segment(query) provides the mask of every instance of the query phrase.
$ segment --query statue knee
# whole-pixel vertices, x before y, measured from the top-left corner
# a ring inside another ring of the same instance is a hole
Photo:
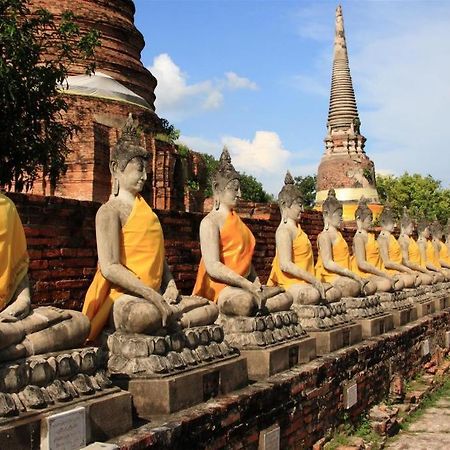
[[[256,312],[256,305],[251,294],[243,290],[233,289],[233,292],[227,292],[224,296],[219,295],[218,303],[219,311],[224,314],[229,315],[253,316]]]
[[[71,319],[77,328],[77,331],[79,332],[80,340],[82,336],[83,343],[86,340],[89,335],[91,326],[89,318],[80,312],[76,311],[70,311],[70,313],[72,317],[72,319]]]
[[[368,296],[371,295],[375,294],[375,293],[377,290],[377,285],[375,282],[371,281],[369,281],[365,286],[364,290],[364,294]]]
[[[334,286],[332,287],[326,291],[326,301],[329,303],[331,303],[339,301],[342,297],[342,293],[340,289]],[[320,296],[319,294],[319,298],[320,300]]]
[[[114,306],[113,314],[114,324],[116,329],[125,331],[129,333],[146,334],[157,331],[162,325],[162,319],[158,309],[148,302],[143,302],[132,299],[117,300]]]
[[[381,279],[377,280],[377,290],[381,292],[388,292],[392,290],[392,284],[390,280],[385,278],[379,278]]]

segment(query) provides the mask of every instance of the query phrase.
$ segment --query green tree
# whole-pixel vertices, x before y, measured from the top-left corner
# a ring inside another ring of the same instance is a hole
[[[61,118],[68,109],[64,96],[58,89],[67,79],[69,65],[80,58],[85,58],[87,74],[94,69],[93,59],[95,47],[99,44],[100,33],[94,30],[83,34],[75,22],[76,16],[70,11],[63,12],[60,22],[56,23],[53,15],[46,10],[40,9],[31,14],[28,6],[30,0],[0,0],[0,186],[11,188],[13,184],[16,191],[30,188],[40,172],[48,177],[53,190],[60,175],[66,171],[67,141],[79,129],[75,123],[70,123],[67,118],[62,123]]]
[[[305,176],[298,176],[294,177],[295,184],[300,190],[303,196],[305,209],[312,209],[315,203],[316,189],[316,176],[307,175]]]
[[[423,176],[419,174],[409,174],[406,172],[399,177],[391,176],[382,176],[378,175],[376,181],[378,194],[382,203],[389,202],[394,210],[400,215],[404,205],[410,210],[413,215],[420,215],[426,217],[431,220],[436,217],[444,223],[450,215],[450,190],[442,187],[442,182],[433,178],[431,175]]]
[[[175,128],[176,127],[167,120],[168,119],[161,118],[159,124],[159,131],[156,135],[155,138],[162,141],[166,142],[173,143],[179,139],[181,133],[179,129]]]

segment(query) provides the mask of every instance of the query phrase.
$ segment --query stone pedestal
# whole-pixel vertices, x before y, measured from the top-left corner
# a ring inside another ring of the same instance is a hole
[[[311,336],[316,338],[316,351],[319,356],[335,351],[345,346],[352,345],[361,341],[362,337],[361,325],[357,324],[349,319],[346,313],[345,304],[339,302],[327,305],[293,305],[292,309],[298,314],[300,324]]]
[[[218,395],[227,393],[247,385],[248,381],[246,359],[240,356],[239,351],[225,342],[223,328],[219,324],[199,327],[193,327],[163,336],[154,336],[135,334],[128,334],[117,331],[110,335],[107,340],[109,352],[108,369],[114,383],[130,391],[133,396],[133,405],[138,416],[143,417],[171,413],[207,400]]]
[[[394,319],[392,314],[386,313],[379,300],[378,295],[373,295],[359,298],[343,298],[342,301],[346,306],[347,313],[355,322],[360,324],[362,328],[362,335],[363,339],[379,335],[394,328]]]
[[[315,338],[308,336],[299,323],[297,314],[293,311],[286,311],[258,317],[232,317],[220,314],[217,322],[222,325],[228,342],[240,350],[241,354],[247,358],[249,379],[256,380],[267,377],[301,363],[308,362],[316,357]]]
[[[411,297],[417,312],[417,317],[420,318],[426,315],[431,314],[435,312],[435,298],[434,293],[437,287],[433,286],[421,286],[415,290],[415,294]]]
[[[107,440],[128,431],[132,425],[131,395],[114,386],[101,368],[103,364],[103,356],[97,348],[89,347],[88,348],[45,354],[11,362],[0,363],[0,447],[15,449],[38,449],[41,438],[41,422],[48,416],[78,407],[84,407],[86,411],[87,442],[98,440]]]
[[[441,311],[449,307],[450,307],[450,283],[446,282],[444,283],[440,283],[433,286],[433,293],[435,304],[435,311]]]
[[[397,328],[417,319],[417,312],[411,297],[415,291],[415,289],[407,289],[399,292],[387,293],[381,293],[377,294],[383,309],[387,312],[393,315],[394,327]]]

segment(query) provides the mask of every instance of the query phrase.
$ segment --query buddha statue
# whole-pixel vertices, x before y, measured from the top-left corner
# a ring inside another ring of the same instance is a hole
[[[335,191],[331,189],[328,193],[327,199],[324,202],[322,208],[324,224],[324,229],[318,236],[318,258],[315,269],[317,278],[323,282],[330,283],[341,291],[343,297],[356,297],[361,294],[366,295],[373,295],[376,291],[376,286],[374,282],[355,273],[351,269],[350,255],[348,246],[339,229],[342,223],[342,217],[343,209],[342,205],[336,198]]]
[[[380,253],[386,271],[390,276],[398,275],[401,277],[405,288],[410,288],[419,286],[421,281],[414,270],[402,264],[402,254],[400,244],[392,233],[396,226],[396,220],[394,212],[389,205],[385,205],[380,216],[380,221],[382,229],[377,239]]]
[[[420,281],[420,285],[429,285],[433,283],[433,277],[426,268],[422,267],[421,262],[420,251],[416,240],[412,236],[414,229],[414,222],[412,218],[405,207],[403,210],[403,214],[400,223],[400,235],[397,241],[400,245],[402,256],[402,264],[407,267],[415,271]]]
[[[0,361],[9,361],[34,355],[76,348],[83,344],[89,332],[89,321],[80,312],[49,307],[32,308],[28,272],[29,260],[24,230],[20,218],[13,202],[6,196],[0,193]]]
[[[442,242],[442,244],[440,254],[440,258],[450,264],[450,218],[449,218],[446,225],[444,226],[443,231],[443,235],[445,238],[445,242]]]
[[[417,242],[419,249],[421,261],[421,266],[432,274],[434,283],[437,283],[445,281],[445,276],[442,272],[438,254],[430,239],[431,235],[429,220],[422,218],[418,222],[417,229],[418,237]]]
[[[278,196],[278,201],[281,214],[281,221],[276,232],[276,252],[268,282],[268,286],[281,286],[293,296],[294,305],[315,305],[321,303],[331,303],[340,300],[341,296],[340,290],[329,283],[323,283],[315,277],[313,252],[310,240],[299,224],[303,207],[302,195],[288,170],[285,178],[284,185]]]
[[[441,268],[441,272],[445,275],[446,281],[449,277],[450,273],[448,269],[450,269],[450,263],[448,257],[448,250],[446,245],[442,241],[443,234],[443,230],[441,225],[437,219],[431,223],[430,227],[431,237],[432,237],[431,242],[434,249],[433,255],[434,255],[436,265]]]
[[[137,126],[130,115],[123,129],[122,134],[111,153],[110,162],[110,169],[113,179],[113,191],[108,201],[99,208],[96,217],[96,234],[99,266],[85,299],[83,312],[91,321],[91,331],[88,339],[93,342],[108,324],[117,331],[127,334],[155,335],[182,328],[212,324],[218,316],[217,305],[199,296],[181,296],[178,290],[165,257],[163,232],[157,216],[140,194],[147,177],[146,171],[149,154],[140,144]]]
[[[353,238],[352,271],[361,277],[371,280],[376,286],[377,292],[388,292],[393,290],[397,291],[402,289],[404,284],[398,275],[389,275],[385,270],[383,262],[379,251],[379,247],[373,232],[369,232],[373,219],[373,215],[364,197],[362,197],[355,212],[355,218],[357,226],[357,230]]]
[[[213,301],[217,304],[221,313],[226,316],[238,316],[251,317],[289,310],[292,303],[292,298],[290,294],[285,292],[283,288],[262,286],[253,266],[252,261],[255,245],[255,238],[250,230],[240,218],[234,209],[241,194],[240,187],[239,174],[233,167],[228,151],[225,147],[220,158],[218,169],[212,178],[212,184],[214,203],[213,210],[202,219],[200,226],[200,239],[202,258],[200,262],[193,294],[201,296]]]

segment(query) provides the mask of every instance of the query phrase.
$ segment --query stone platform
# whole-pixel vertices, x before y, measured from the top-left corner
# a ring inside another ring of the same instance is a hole
[[[301,363],[309,362],[316,357],[316,349],[315,338],[308,336],[300,324],[297,315],[294,311],[286,311],[255,317],[231,317],[220,314],[217,322],[223,326],[226,338],[229,343],[239,349],[242,355],[247,358],[249,379],[256,380],[267,377]]]
[[[355,322],[360,324],[362,328],[362,335],[363,339],[377,336],[394,328],[394,320],[393,315],[385,311],[377,295],[371,295],[373,296],[359,297],[348,297],[341,300],[346,306],[347,313]]]
[[[246,359],[240,355],[238,350],[229,345],[224,339],[224,332],[219,324],[199,327],[194,327],[164,336],[154,336],[116,332],[108,336],[107,343],[109,351],[108,369],[114,383],[127,390],[133,395],[133,405],[138,416],[144,418],[154,415],[171,413],[207,400],[220,394],[224,394],[247,385],[248,381]]]
[[[415,291],[415,289],[407,289],[398,292],[386,293],[378,293],[377,295],[382,306],[385,311],[393,315],[394,327],[397,328],[417,319],[417,311],[412,299],[411,291]]]
[[[362,337],[361,325],[354,322],[347,316],[345,306],[341,301],[326,305],[293,305],[293,309],[298,315],[300,323],[309,335],[316,338],[316,349],[317,355],[323,355],[337,350],[345,346],[352,345],[361,341]]]
[[[413,290],[404,290],[406,291],[410,291],[412,300],[417,312],[417,317],[420,318],[433,313],[436,311],[435,304],[436,299],[434,293],[436,290],[436,286],[421,286]]]
[[[87,441],[108,439],[128,431],[132,427],[131,395],[113,386],[103,370],[103,355],[97,348],[90,347],[81,349],[51,353],[0,364],[0,448],[29,449],[39,448],[41,423],[48,416],[82,406],[86,408],[87,428]]]
[[[432,291],[434,299],[435,305],[435,311],[441,311],[445,309],[450,307],[450,282],[443,282],[432,286]]]

